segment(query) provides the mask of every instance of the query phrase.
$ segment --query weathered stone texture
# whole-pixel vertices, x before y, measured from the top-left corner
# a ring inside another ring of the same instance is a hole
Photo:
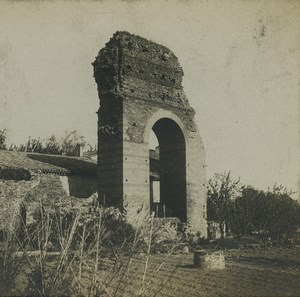
[[[18,227],[19,223],[19,217],[22,204],[24,201],[26,193],[31,189],[31,181],[21,181],[5,180],[1,180],[0,183],[0,231],[7,229],[12,230]]]
[[[11,180],[0,180],[0,230],[10,228],[16,228],[15,224],[19,222],[20,218],[20,212],[22,208],[26,210],[26,223],[30,223],[32,220],[32,214],[38,205],[46,198],[54,201],[56,198],[66,196],[67,194],[62,183],[61,176],[49,174],[50,175],[35,173],[31,172],[31,180],[27,181]]]
[[[149,133],[152,128],[159,139],[161,155],[161,163],[163,169],[161,179],[161,191],[164,201],[169,207],[170,216],[178,216],[181,220],[189,222],[194,230],[200,231],[206,237],[206,202],[204,150],[194,119],[194,111],[188,102],[181,84],[183,75],[183,71],[176,56],[168,48],[127,32],[117,32],[99,53],[94,62],[94,76],[97,83],[100,102],[100,108],[98,114],[98,134],[99,194],[100,199],[105,200],[108,205],[118,205],[134,216],[143,204],[143,209],[149,211],[150,196],[149,165]]]
[[[194,266],[205,270],[220,270],[225,269],[225,259],[224,255],[222,251],[210,252],[211,253],[201,250],[198,250],[194,251]]]

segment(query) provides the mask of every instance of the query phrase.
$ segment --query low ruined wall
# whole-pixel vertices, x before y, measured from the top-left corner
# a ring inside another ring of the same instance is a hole
[[[20,211],[21,206],[24,201],[27,194],[30,190],[38,184],[38,176],[33,174],[31,180],[27,181],[23,180],[14,180],[12,179],[8,180],[0,179],[0,230],[7,229],[14,229],[18,223]],[[12,173],[11,177],[15,175]]]
[[[53,202],[61,197],[67,196],[68,194],[65,189],[64,185],[61,179],[62,177],[57,175],[51,174],[43,174],[39,176],[39,182],[36,186],[31,189],[26,193],[24,203],[26,207],[26,224],[29,224],[33,222],[35,210],[42,203],[48,200]]]
[[[87,198],[97,192],[96,183],[96,178],[91,177],[71,176],[62,176],[54,174],[47,174],[30,172],[31,180],[19,180],[22,176],[19,170],[15,171],[11,170],[3,174],[8,179],[0,179],[0,230],[16,228],[20,221],[20,213],[22,212],[26,224],[31,224],[34,220],[34,214],[38,206],[46,201],[57,201],[62,198],[68,196],[72,196],[82,198]]]
[[[0,230],[10,228],[15,228],[19,223],[20,218],[19,217],[21,208],[26,209],[26,223],[30,223],[32,220],[32,214],[41,201],[46,198],[55,199],[55,197],[64,196],[67,194],[63,187],[60,176],[49,174],[31,173],[31,180],[27,181],[21,180],[0,180]]]

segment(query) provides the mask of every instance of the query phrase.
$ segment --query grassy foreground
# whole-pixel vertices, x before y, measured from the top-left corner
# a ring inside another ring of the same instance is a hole
[[[300,248],[291,249],[273,249],[269,251],[249,249],[241,250],[225,250],[226,264],[226,269],[218,271],[207,271],[194,268],[193,263],[193,254],[175,254],[167,256],[158,254],[150,256],[145,276],[145,265],[147,255],[142,254],[133,258],[125,257],[119,260],[119,266],[113,258],[103,258],[96,273],[98,279],[102,281],[106,289],[97,292],[96,296],[167,296],[171,297],[192,296],[300,296]],[[87,269],[82,269],[82,284],[81,293],[77,296],[86,296],[90,289],[90,275]],[[25,288],[24,275],[19,275],[16,286],[13,290],[14,294],[20,294]],[[130,265],[124,265],[125,261],[130,259]],[[145,282],[141,291],[143,278]],[[94,262],[90,261],[91,267]]]
[[[173,221],[156,221],[153,216],[143,216],[141,212],[133,225],[129,224],[123,214],[114,209],[89,208],[88,212],[82,214],[82,207],[70,209],[59,201],[57,205],[43,203],[37,210],[34,224],[30,226],[17,225],[3,234],[0,250],[0,296],[113,296],[163,296],[177,297],[186,296],[300,296],[300,245],[295,245],[289,248],[250,244],[236,239],[212,242],[204,241],[193,233],[178,233]],[[193,264],[193,253],[188,253],[188,246],[192,250],[196,248],[205,248],[209,250],[223,249],[226,259],[226,269],[217,271],[208,271],[195,268]]]

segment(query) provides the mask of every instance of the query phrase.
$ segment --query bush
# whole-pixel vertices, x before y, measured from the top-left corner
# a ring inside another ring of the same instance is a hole
[[[26,232],[29,236],[26,238],[31,249],[39,249],[40,241],[44,232],[48,232],[47,245],[47,251],[60,251],[65,240],[73,227],[74,221],[78,220],[75,233],[70,248],[76,250],[81,243],[83,230],[85,230],[85,244],[84,249],[87,250],[94,244],[97,236],[99,221],[101,225],[100,235],[101,241],[101,250],[115,254],[121,247],[123,251],[130,247],[133,242],[135,234],[135,230],[127,221],[126,217],[117,209],[112,207],[108,208],[97,207],[97,201],[92,200],[88,206],[82,208],[82,204],[78,200],[74,202],[70,197],[62,197],[52,202],[49,198],[36,208],[34,215],[34,223],[28,226]]]
[[[166,254],[171,253],[177,250],[180,246],[181,241],[182,237],[182,233],[178,231],[178,227],[179,219],[171,218],[153,218],[153,227],[151,247],[151,253],[162,253]]]

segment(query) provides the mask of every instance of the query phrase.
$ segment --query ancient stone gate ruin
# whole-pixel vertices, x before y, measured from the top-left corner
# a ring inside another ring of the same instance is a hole
[[[98,174],[99,196],[102,203],[119,207],[126,210],[129,218],[136,215],[142,209],[150,212],[153,208],[151,196],[152,179],[150,175],[149,136],[151,128],[157,137],[159,144],[159,167],[160,203],[164,209],[164,215],[168,217],[177,217],[183,222],[188,222],[193,230],[200,231],[202,235],[206,237],[206,195],[205,162],[204,150],[194,118],[195,112],[189,104],[181,84],[183,75],[183,71],[176,56],[168,48],[127,32],[116,32],[107,44],[99,53],[94,63],[94,76],[97,84],[100,101],[100,107],[98,113],[98,160],[99,170]]]

